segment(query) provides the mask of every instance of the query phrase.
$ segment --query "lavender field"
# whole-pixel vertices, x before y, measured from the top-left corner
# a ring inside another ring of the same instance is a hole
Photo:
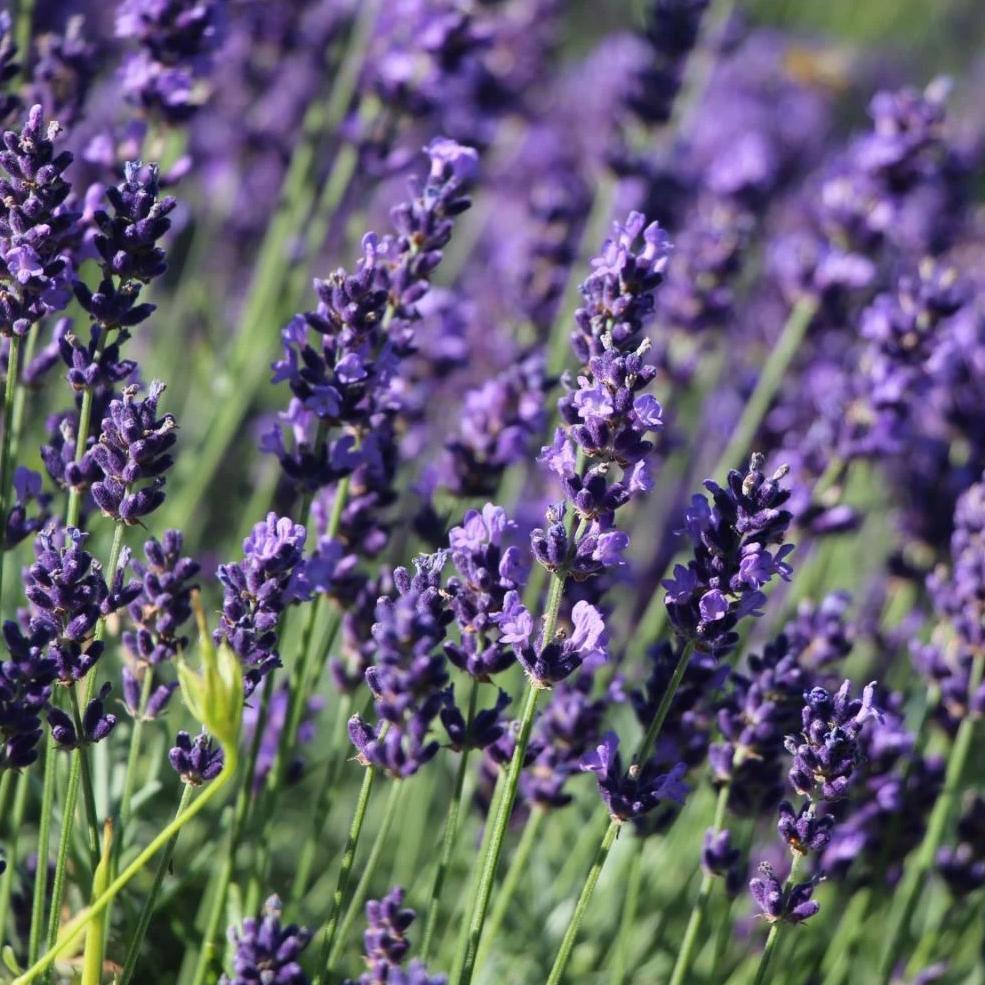
[[[976,0],[830,0],[0,0],[0,985],[985,985],[985,27]]]

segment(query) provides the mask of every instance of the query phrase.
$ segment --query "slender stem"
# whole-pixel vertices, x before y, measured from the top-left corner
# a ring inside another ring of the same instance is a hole
[[[635,758],[637,762],[643,762],[648,759],[662,730],[677,691],[685,673],[694,649],[694,645],[691,641],[683,645],[676,665],[670,680],[658,706],[656,713],[645,734],[638,748]]]
[[[30,48],[32,37],[35,0],[20,0],[16,24],[16,39],[22,61],[23,78],[26,83],[31,80],[31,67]]]
[[[314,985],[320,985],[327,980],[329,965],[329,958],[333,950],[340,914],[346,899],[347,890],[356,851],[377,770],[373,767],[366,767],[343,853],[336,886],[332,899],[323,935],[324,936]]]
[[[370,883],[376,872],[396,815],[401,794],[406,787],[405,783],[394,780],[391,784],[381,822],[359,881],[348,904],[329,957],[327,974],[331,975],[340,958],[353,922],[368,894]]]
[[[783,920],[777,920],[772,923],[758,967],[755,979],[754,985],[764,985],[768,980],[769,967],[775,952]],[[794,885],[797,872],[804,857],[796,852],[793,857],[790,871],[783,889],[784,895],[788,893],[790,888]]]
[[[62,823],[52,889],[51,905],[49,909],[46,945],[49,951],[54,945],[57,938],[66,878],[66,870],[78,797],[81,775],[81,760],[79,756],[73,756],[70,763],[68,783],[62,814]],[[50,974],[46,973],[44,981],[50,981]],[[42,868],[40,856],[38,869]]]
[[[738,465],[748,456],[753,439],[776,394],[818,308],[818,301],[809,295],[797,301],[791,310],[778,339],[774,345],[725,450],[720,457],[719,466],[713,474],[717,475],[721,472]]]
[[[29,389],[27,386],[18,386],[15,396],[10,452],[11,461],[18,461],[18,453],[23,430],[24,415],[27,397]],[[22,358],[22,366],[30,366],[36,351],[40,330],[40,323],[34,323],[30,330]]]
[[[174,854],[179,832],[175,832],[167,844],[157,867],[152,885],[145,900],[131,937],[122,972],[119,981],[119,985],[128,985],[134,973],[148,928],[152,919],[158,895]],[[180,818],[187,808],[195,788],[190,784],[184,784],[175,819]]]
[[[6,807],[10,791],[13,781],[13,771],[9,770],[5,770],[0,778],[0,828],[2,828],[2,823],[6,813]]]
[[[83,394],[79,417],[79,427],[76,440],[75,463],[79,462],[85,453],[88,441],[91,419],[93,400],[93,388],[87,388]],[[73,486],[69,491],[66,520],[67,526],[78,526],[81,507],[81,490]],[[97,352],[96,356],[97,360],[101,352]]]
[[[670,985],[681,985],[685,981],[695,955],[695,949],[710,899],[715,877],[710,871],[704,870],[697,897],[691,911],[686,929],[670,980]],[[723,829],[730,789],[730,785],[726,783],[721,786],[718,792],[713,828],[716,834]]]
[[[153,684],[153,670],[149,665],[144,668],[144,677],[141,684],[141,690],[137,712],[134,719],[120,804],[120,815],[121,829],[118,841],[122,845],[124,829],[130,819],[133,788],[135,783],[145,715]]]
[[[495,899],[495,904],[488,920],[476,963],[477,969],[481,969],[488,957],[491,944],[497,937],[507,913],[511,908],[516,891],[522,877],[527,874],[529,860],[543,823],[547,815],[546,809],[534,805],[529,815],[514,854]]]
[[[352,705],[352,695],[344,694],[340,701],[336,727],[331,746],[328,761],[325,766],[325,776],[320,786],[312,818],[312,823],[300,854],[291,893],[293,899],[300,900],[307,892],[311,871],[316,855],[319,840],[328,816],[333,793],[336,789],[344,761],[343,757],[340,753],[346,740],[346,726]]]
[[[10,833],[5,844],[7,867],[0,878],[0,940],[9,940],[6,934],[6,924],[12,889],[12,880],[18,864],[20,835],[22,830],[29,788],[29,775],[27,771],[23,771],[18,775],[11,818]]]
[[[574,911],[568,925],[548,981],[548,985],[555,985],[561,980],[575,942],[580,924],[611,848],[618,834],[619,822],[613,818],[609,824],[596,852],[593,863],[586,876]],[[693,651],[693,644],[689,642],[682,646],[677,664],[652,721],[638,748],[635,760],[638,764],[648,759],[661,732],[678,688],[683,677]]]
[[[458,830],[460,811],[470,750],[466,745],[461,752],[452,795],[449,805],[443,835],[441,853],[432,884],[427,907],[427,914],[420,952],[421,960],[426,963],[429,957],[438,917],[441,894],[454,849]],[[467,718],[467,731],[470,731],[475,717],[479,686],[479,680],[472,678],[470,684]]]
[[[98,918],[116,896],[144,867],[159,850],[163,847],[221,791],[235,772],[238,764],[238,757],[235,743],[231,743],[223,748],[226,762],[223,771],[189,809],[166,825],[156,836],[90,906],[79,913],[64,926],[56,943],[26,971],[15,979],[12,985],[27,985],[50,967],[61,953],[73,943],[91,920]]]
[[[39,954],[43,928],[48,879],[48,870],[51,824],[54,802],[54,795],[57,778],[57,746],[49,730],[45,746],[45,762],[37,848],[37,861],[32,906],[32,913],[28,951],[28,964],[33,963]]]
[[[602,870],[620,830],[621,824],[618,820],[612,819],[601,842],[580,894],[573,914],[569,922],[563,939],[547,980],[547,985],[559,985],[562,979],[575,943],[580,925],[583,919]]]
[[[2,601],[3,577],[5,563],[7,517],[12,479],[10,466],[12,437],[14,430],[14,402],[19,383],[20,370],[21,336],[13,335],[10,339],[4,394],[3,435],[0,444],[0,601]]]
[[[960,792],[964,773],[979,718],[977,714],[969,710],[960,722],[948,759],[943,788],[933,807],[924,836],[913,862],[909,865],[895,902],[885,947],[880,960],[878,977],[880,981],[888,983],[906,945],[911,920],[952,814]],[[985,654],[979,652],[973,657],[968,692],[969,698],[975,694],[981,685],[985,668]]]
[[[645,839],[638,836],[633,843],[633,854],[628,867],[627,885],[615,948],[610,985],[624,985],[629,958],[629,938],[636,921],[642,877],[642,859]]]
[[[508,769],[502,798],[491,832],[487,853],[483,859],[477,882],[472,895],[473,901],[472,914],[467,926],[467,933],[460,944],[461,960],[461,971],[456,985],[467,985],[471,982],[494,881],[516,795],[517,789],[541,690],[532,686],[528,688],[515,748]],[[555,631],[564,577],[555,577],[552,583],[545,622],[544,641],[551,640]]]
[[[81,777],[83,796],[89,826],[90,840],[90,853],[94,863],[99,857],[99,833],[100,829],[92,779],[83,728],[82,712],[76,685],[72,684],[69,688],[73,716],[78,743],[75,757]]]

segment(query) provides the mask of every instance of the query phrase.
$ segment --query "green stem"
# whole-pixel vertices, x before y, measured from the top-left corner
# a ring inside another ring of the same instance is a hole
[[[26,971],[15,979],[12,985],[27,985],[48,969],[62,952],[66,950],[91,921],[99,917],[118,894],[144,867],[153,857],[160,850],[222,790],[236,770],[238,758],[235,742],[223,747],[226,761],[222,772],[188,810],[176,817],[159,832],[156,836],[90,906],[79,913],[66,924],[54,945]]]
[[[45,746],[45,760],[41,812],[39,822],[37,850],[37,863],[32,904],[32,913],[28,951],[28,964],[33,963],[39,954],[43,928],[48,879],[48,869],[50,842],[51,822],[54,804],[54,795],[57,778],[57,746],[49,730]]]
[[[145,715],[153,684],[153,674],[152,669],[149,665],[144,668],[144,677],[142,683],[137,713],[134,719],[120,804],[120,816],[121,826],[119,842],[122,846],[124,829],[130,819],[133,788],[135,783]]]
[[[61,829],[52,888],[52,896],[49,911],[46,945],[49,950],[54,947],[57,938],[66,878],[66,870],[78,797],[81,775],[81,757],[73,756],[70,763],[68,783],[63,806]],[[39,870],[45,868],[39,855]],[[44,981],[50,981],[50,974],[46,973]]]
[[[75,462],[78,463],[82,458],[86,450],[90,429],[93,399],[93,392],[92,388],[87,388],[83,394],[79,418],[79,428],[76,439]],[[69,491],[66,519],[67,526],[78,526],[81,507],[81,490],[73,486]],[[100,357],[102,345],[96,353],[96,359]]]
[[[602,870],[620,830],[621,822],[613,818],[609,824],[583,886],[557,955],[547,980],[547,985],[559,985],[562,979],[575,943],[580,926],[588,907]]]
[[[649,757],[661,732],[676,694],[691,658],[694,650],[694,645],[691,641],[682,646],[681,652],[670,680],[659,704],[655,715],[638,747],[635,759],[637,763],[645,762]]]
[[[10,339],[10,344],[4,394],[3,434],[0,444],[0,601],[2,601],[3,575],[5,564],[6,538],[6,521],[12,482],[12,477],[10,473],[12,436],[14,432],[14,405],[16,392],[19,388],[21,341],[21,336],[13,335]]]
[[[461,752],[452,795],[449,805],[443,835],[441,852],[430,891],[424,932],[420,950],[421,960],[427,963],[430,953],[439,913],[439,906],[443,887],[454,849],[458,830],[460,810],[464,788],[470,749],[467,745]],[[467,732],[471,730],[476,713],[479,685],[479,680],[472,678],[470,684],[467,717]]]
[[[22,62],[22,70],[24,82],[29,82],[31,78],[31,67],[30,48],[33,31],[33,20],[35,0],[19,0],[16,24],[16,40]]]
[[[969,710],[960,722],[948,759],[943,788],[935,803],[922,841],[912,864],[908,867],[891,915],[890,928],[879,964],[878,979],[885,983],[889,982],[896,964],[903,954],[907,941],[910,923],[951,817],[961,789],[963,777],[978,721],[978,715]],[[968,692],[969,698],[976,693],[982,682],[985,665],[985,654],[978,652],[973,658]]]
[[[461,972],[456,980],[458,985],[469,985],[475,969],[476,960],[495,877],[515,799],[541,689],[532,686],[528,688],[515,747],[508,769],[502,798],[491,832],[487,853],[483,859],[477,882],[472,894],[473,902],[471,917],[467,924],[467,933],[460,944]],[[553,640],[564,578],[556,576],[552,582],[543,640]]]
[[[78,763],[90,836],[90,853],[94,863],[99,857],[99,833],[100,829],[92,779],[87,752],[87,746],[84,736],[81,705],[76,687],[73,683],[69,688],[73,716],[78,743],[75,759]]]
[[[127,985],[133,976],[143,943],[153,915],[157,898],[173,857],[179,833],[175,832],[167,844],[157,867],[152,885],[145,900],[132,935],[118,985]],[[194,789],[191,784],[184,784],[182,793],[175,816],[176,820],[181,817],[189,805]]]
[[[635,926],[642,880],[642,859],[645,839],[638,836],[633,843],[633,854],[628,867],[626,892],[622,910],[614,953],[610,985],[624,985],[629,959],[629,938]]]
[[[340,915],[344,905],[356,851],[377,771],[374,767],[366,767],[343,853],[338,876],[323,934],[323,940],[314,985],[322,985],[327,979],[329,967],[329,958],[333,951]]]
[[[346,908],[346,912],[339,926],[334,945],[329,956],[328,967],[329,976],[340,958],[354,920],[361,911],[369,890],[370,884],[376,872],[394,821],[402,792],[407,787],[402,781],[393,780],[391,784],[381,822],[359,881]]]
[[[778,941],[783,920],[776,920],[771,926],[767,938],[757,969],[754,985],[764,985],[768,980],[769,969]],[[796,875],[804,856],[794,853],[790,871],[783,889],[784,896],[795,883]]]
[[[341,754],[346,741],[346,728],[352,705],[352,695],[345,694],[341,697],[336,724],[328,760],[325,766],[325,776],[320,786],[312,818],[312,823],[299,856],[297,868],[292,886],[291,897],[299,902],[307,892],[311,871],[316,855],[319,841],[330,810],[332,795],[336,789],[345,759]]]
[[[108,910],[104,910],[102,914],[92,919],[87,925],[83,955],[83,967],[81,985],[101,985],[105,951]],[[98,898],[106,889],[111,877],[111,862],[113,838],[113,825],[111,819],[107,819],[104,826],[100,861],[96,867],[93,876],[91,894],[93,899]]]
[[[697,897],[691,911],[686,929],[670,980],[670,985],[681,985],[686,979],[695,955],[695,949],[708,906],[716,876],[706,869],[703,874]],[[713,827],[716,834],[723,829],[730,789],[730,785],[726,783],[721,786],[718,792]]]
[[[13,771],[9,770],[5,770],[0,778],[0,830],[2,830],[3,821],[5,817],[8,798],[13,781]]]
[[[12,889],[12,880],[18,864],[20,836],[23,824],[29,787],[29,773],[23,770],[17,777],[9,836],[5,845],[7,867],[0,879],[0,940],[9,940],[6,934],[6,924]]]
[[[618,834],[620,822],[613,818],[605,831],[583,885],[550,974],[547,985],[555,985],[561,980],[575,942],[580,924],[611,848]],[[641,742],[634,758],[635,763],[645,762],[649,757],[662,729],[694,648],[693,643],[688,642],[682,646],[676,667],[658,706],[655,716]]]
[[[11,461],[18,462],[18,453],[23,430],[23,426],[28,386],[18,386],[15,396],[10,453]],[[29,366],[34,357],[36,351],[40,330],[40,323],[34,323],[29,332],[22,359],[22,366]]]
[[[726,448],[721,456],[714,475],[740,465],[748,456],[752,444],[760,425],[785,377],[788,367],[801,346],[809,326],[818,308],[818,301],[809,296],[799,299],[791,310],[778,338],[772,349]]]
[[[529,814],[512,860],[497,894],[492,912],[488,920],[476,963],[477,969],[481,969],[488,957],[491,944],[497,937],[507,913],[511,908],[516,891],[522,877],[527,874],[530,857],[543,823],[547,815],[546,810],[538,806],[534,806]]]

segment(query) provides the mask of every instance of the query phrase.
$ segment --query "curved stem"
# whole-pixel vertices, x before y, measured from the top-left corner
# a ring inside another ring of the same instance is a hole
[[[441,853],[430,891],[424,932],[420,950],[421,960],[427,964],[438,918],[441,894],[454,849],[458,831],[460,810],[467,771],[470,749],[467,745],[461,752],[452,795],[449,805],[443,835]],[[467,733],[471,730],[474,721],[477,704],[479,681],[472,677],[470,684],[467,717]]]
[[[339,960],[353,921],[359,912],[368,894],[370,883],[376,872],[396,814],[402,792],[406,787],[403,781],[393,780],[391,784],[382,820],[359,881],[347,905],[345,915],[340,924],[333,948],[329,956],[328,972],[329,976]]]
[[[695,953],[695,949],[707,909],[715,879],[714,875],[706,869],[703,874],[697,897],[691,911],[670,981],[670,985],[682,985],[690,969]],[[716,834],[722,830],[731,786],[726,783],[719,788],[713,825],[713,829]]]
[[[75,941],[90,921],[97,918],[120,892],[144,867],[157,852],[163,847],[221,791],[235,772],[239,760],[235,744],[231,744],[224,748],[226,762],[223,771],[189,809],[166,825],[158,834],[90,906],[79,913],[64,926],[57,942],[26,971],[15,979],[12,985],[27,985],[50,967],[61,953]]]
[[[496,938],[508,911],[512,905],[516,890],[522,877],[527,873],[527,866],[542,825],[547,815],[546,810],[534,805],[529,815],[509,867],[497,894],[492,912],[488,920],[483,940],[480,946],[476,967],[481,969],[488,957],[491,944]]]
[[[547,985],[557,985],[561,982],[577,937],[578,931],[605,863],[618,835],[621,824],[617,819],[611,820],[600,844],[591,868],[587,876],[548,978]]]
[[[21,336],[13,335],[10,340],[4,395],[3,434],[0,443],[0,601],[2,601],[3,577],[5,563],[7,516],[12,480],[10,467],[12,438],[14,431],[14,410],[15,394],[19,387],[21,343]]]
[[[152,885],[145,900],[132,935],[119,981],[119,985],[127,985],[133,976],[143,943],[152,918],[157,897],[174,854],[179,832],[175,832],[167,844],[157,867]],[[187,808],[192,796],[194,788],[191,784],[184,784],[182,793],[175,816],[176,819],[180,818]]]
[[[879,963],[878,980],[888,983],[906,945],[910,922],[932,866],[961,789],[962,780],[979,718],[977,714],[969,710],[961,721],[949,754],[943,788],[934,805],[925,833],[914,860],[908,868],[895,903],[885,946]],[[985,665],[985,654],[979,652],[973,657],[968,692],[969,698],[976,693],[982,682]]]
[[[466,925],[467,931],[460,944],[461,968],[456,985],[469,985],[473,974],[494,880],[513,807],[540,694],[540,690],[532,686],[528,688],[515,748],[509,765],[501,802],[491,830],[489,843],[472,896],[473,901],[471,917]],[[552,584],[544,635],[545,640],[553,639],[564,578],[556,577]],[[554,590],[559,583],[562,589]],[[551,601],[556,593],[557,599]]]

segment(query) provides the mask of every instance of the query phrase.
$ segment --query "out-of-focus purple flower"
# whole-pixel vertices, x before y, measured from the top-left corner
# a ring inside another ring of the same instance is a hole
[[[305,929],[293,924],[283,925],[281,921],[282,904],[277,895],[267,898],[260,918],[247,917],[239,930],[231,927],[229,935],[234,947],[233,977],[222,975],[222,985],[303,985],[308,985],[309,980],[300,963],[300,956],[310,941],[312,935]]]
[[[956,832],[956,845],[943,847],[937,854],[936,863],[938,871],[955,897],[961,898],[985,885],[985,797],[978,795],[970,800],[958,821]]]
[[[169,752],[169,761],[172,767],[179,775],[184,783],[199,786],[212,780],[221,773],[224,763],[224,755],[221,748],[213,745],[211,738],[203,731],[193,739],[186,731],[179,731],[176,736],[174,745]]]
[[[50,517],[48,509],[51,497],[43,492],[40,474],[21,466],[16,466],[12,481],[14,501],[6,518],[6,526],[4,534],[4,549],[9,551],[28,537],[34,535],[43,527]],[[37,503],[37,515],[28,517],[28,510],[32,503]]]
[[[273,691],[267,704],[263,731],[258,750],[252,784],[254,795],[260,790],[275,762],[287,722],[290,694],[290,688],[287,683],[283,683]],[[297,739],[299,746],[311,742],[316,731],[313,717],[324,705],[324,699],[318,694],[308,700],[298,726]],[[244,710],[244,742],[250,743],[260,715],[258,707],[248,704]],[[289,785],[298,782],[303,774],[304,759],[296,754],[286,766],[284,779]]]
[[[277,627],[284,609],[297,598],[298,573],[302,565],[306,532],[304,526],[270,512],[264,521],[258,522],[243,543],[244,558],[241,562],[219,565],[218,576],[224,588],[222,619],[215,633],[216,641],[225,639],[243,663],[245,693],[247,698],[264,677],[280,664],[277,648]]]
[[[736,867],[740,860],[742,855],[741,851],[732,845],[731,832],[726,829],[717,831],[709,828],[705,833],[701,855],[701,862],[704,869],[712,875],[728,877]]]
[[[612,818],[620,822],[636,818],[654,809],[662,801],[671,800],[682,804],[689,790],[682,780],[687,767],[680,762],[667,773],[657,773],[652,761],[642,765],[634,764],[624,773],[619,749],[619,740],[615,733],[609,732],[594,752],[587,755],[582,761],[582,769],[596,774],[600,793]]]
[[[6,128],[12,124],[21,107],[21,99],[15,90],[8,91],[8,84],[18,77],[21,71],[21,65],[17,62],[18,51],[14,35],[14,24],[9,10],[2,10],[0,14],[0,127]]]
[[[458,434],[446,443],[445,456],[440,467],[440,482],[458,496],[487,496],[496,492],[505,469],[529,457],[532,442],[542,433],[544,422],[544,394],[547,387],[543,357],[537,353],[510,365],[495,377],[469,391],[464,398]]]
[[[199,88],[210,67],[210,56],[220,41],[220,28],[225,6],[224,0],[123,0],[117,10],[115,33],[117,37],[133,39],[141,45],[141,51],[127,56],[121,75],[124,90],[130,100],[149,112],[161,115],[166,121],[179,122],[191,116],[201,105]]]
[[[158,508],[164,501],[164,474],[174,462],[168,450],[175,444],[177,424],[170,413],[158,418],[157,405],[164,388],[164,383],[155,380],[144,400],[137,400],[138,386],[125,387],[122,399],[112,400],[102,422],[101,437],[90,453],[104,476],[91,487],[92,496],[104,515],[131,525]]]
[[[65,204],[71,190],[63,175],[73,160],[69,152],[55,153],[54,141],[60,130],[56,122],[45,126],[42,106],[31,107],[21,132],[10,130],[3,132],[0,166],[4,175],[0,180],[0,273],[0,322],[4,327],[4,334],[25,335],[31,326],[49,313],[66,307],[71,297],[72,262],[68,250],[78,216]]]
[[[96,46],[88,41],[83,34],[84,21],[81,16],[68,17],[63,33],[46,33],[39,36],[36,43],[36,59],[32,65],[31,80],[27,88],[28,102],[40,104],[47,116],[57,119],[66,128],[71,129],[81,116],[93,78],[97,70]]]

